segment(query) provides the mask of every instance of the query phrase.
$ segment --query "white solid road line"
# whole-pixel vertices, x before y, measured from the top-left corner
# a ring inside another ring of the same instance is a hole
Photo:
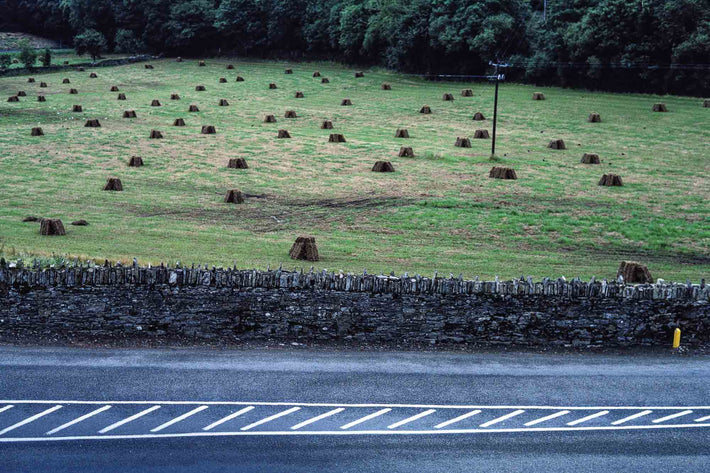
[[[185,419],[195,414],[208,408],[210,406],[205,406],[203,405],[192,410],[175,418],[156,427],[150,430],[152,432],[158,432]]]
[[[433,427],[436,429],[440,429],[447,426],[455,423],[478,414],[482,411],[480,410],[474,410],[472,411],[454,418],[436,425]]]
[[[513,412],[505,415],[484,423],[479,426],[480,427],[484,428],[504,421],[508,419],[523,413],[526,412],[523,410],[517,410]]]
[[[254,409],[254,406],[248,406],[235,412],[207,426],[202,429],[204,431],[208,431],[230,420],[250,411]]]
[[[63,407],[60,405],[56,405],[56,406],[41,412],[23,420],[4,429],[0,431],[0,436],[10,431],[27,424],[31,422],[55,411]]]
[[[142,411],[129,417],[110,425],[99,431],[102,434],[112,430],[123,425],[141,417],[160,408],[162,406],[156,405]]]
[[[569,413],[571,411],[567,410],[564,410],[538,419],[525,423],[524,426],[529,427],[527,426],[532,426],[555,418],[560,417]]]
[[[111,405],[107,405],[88,413],[75,419],[59,426],[45,433],[45,435],[51,435],[73,425],[82,421],[111,408]]]
[[[296,430],[320,420],[331,416],[339,413],[345,410],[344,408],[337,408],[320,415],[307,420],[297,424],[291,427],[292,430]]]
[[[1,408],[0,409],[0,413],[5,411],[13,407],[13,405],[9,405],[5,406]]]
[[[643,411],[613,422],[610,424],[614,426],[619,425],[620,425],[627,422],[632,420],[649,414],[653,412],[652,410],[645,410]]]
[[[702,422],[710,420],[710,415],[708,416],[702,417],[694,420],[694,422]]]
[[[687,410],[680,412],[663,417],[652,421],[655,424],[660,423],[686,415],[690,414],[694,411],[690,410]]]
[[[436,412],[436,409],[429,409],[418,414],[400,421],[392,424],[387,427],[389,429],[394,429],[409,423]]]
[[[567,423],[568,426],[572,426],[577,425],[590,420],[603,416],[609,413],[609,411],[608,410],[604,410],[584,417]]]
[[[354,421],[344,425],[339,428],[345,430],[379,416],[391,411],[391,408],[385,408]]]
[[[265,418],[253,423],[243,427],[240,430],[244,431],[252,429],[252,428],[263,424],[275,419],[292,413],[297,411],[301,409],[300,407],[294,407]]]

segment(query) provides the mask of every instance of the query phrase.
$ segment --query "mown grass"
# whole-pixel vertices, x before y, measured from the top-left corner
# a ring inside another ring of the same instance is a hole
[[[432,82],[380,70],[366,71],[365,78],[355,79],[352,70],[329,62],[292,64],[213,59],[200,68],[195,61],[154,60],[155,70],[145,70],[142,64],[96,70],[98,79],[89,79],[89,71],[38,75],[36,84],[26,84],[26,77],[0,78],[0,247],[5,254],[34,254],[158,263],[179,261],[256,268],[302,265],[288,260],[288,249],[298,234],[316,235],[322,259],[315,267],[349,271],[431,273],[489,277],[544,276],[613,277],[621,259],[646,261],[655,277],[680,280],[705,278],[710,267],[709,113],[698,98],[608,94],[543,87],[547,101],[531,101],[532,86],[502,84],[496,163],[489,160],[490,140],[472,140],[472,149],[454,148],[456,136],[471,136],[476,128],[492,129],[492,84]],[[37,224],[21,222],[25,215],[62,218],[69,232],[66,237],[40,237]],[[491,165],[514,166],[520,179],[515,182],[487,178]],[[243,206],[223,204],[223,195],[232,187],[251,195]],[[329,131],[319,129],[322,119],[333,119],[335,133],[344,133],[348,143],[328,144]],[[622,175],[622,188],[601,188],[596,183],[605,171]],[[121,193],[101,191],[107,176],[121,177],[125,190]],[[395,174],[370,173],[375,160],[392,160]],[[579,164],[583,152],[597,152],[602,158],[601,166]],[[246,157],[249,170],[226,169],[230,157]],[[556,151],[545,148],[551,138],[564,138],[569,150]],[[130,155],[141,155],[147,166],[136,169],[126,167]],[[397,158],[400,145],[413,146],[417,158]],[[13,105],[4,101],[20,89],[29,95]],[[665,101],[670,113],[651,113],[652,103]],[[93,129],[82,126],[87,118],[99,118],[103,127]],[[411,139],[394,139],[397,127],[408,128]],[[602,114],[602,124],[585,122],[592,110]],[[200,127],[216,125],[217,135],[200,135]],[[81,217],[89,221],[89,227],[71,227],[68,223]],[[30,137],[32,126],[43,126],[46,137]],[[151,128],[163,131],[164,140],[148,140]],[[277,129],[288,129],[293,139],[276,140]],[[117,101],[111,86],[116,84],[129,100]],[[274,113],[279,123],[262,124],[265,113]],[[328,85],[311,76],[314,69],[331,80]],[[424,103],[434,108],[432,116],[417,113]],[[461,88],[474,88],[474,98],[460,97]],[[138,119],[120,118],[126,109],[136,110]],[[483,123],[470,120],[477,110],[488,117]],[[443,92],[455,93],[455,102],[442,102]],[[70,113],[72,104],[83,104],[84,114]],[[183,129],[171,126],[179,116],[188,123]],[[282,118],[290,108],[298,113],[298,119]],[[36,92],[45,92],[46,103],[35,102]],[[353,107],[340,107],[340,99],[351,98]],[[199,113],[186,112],[190,103],[199,105]],[[379,90],[382,82],[392,83],[392,91]],[[151,99],[159,99],[163,107],[150,107]],[[172,92],[180,94],[181,101],[168,100]],[[228,99],[229,107],[218,107],[220,98]],[[68,95],[69,86],[79,89],[79,95]],[[195,92],[197,84],[206,85],[207,92]],[[304,99],[294,99],[295,91],[304,91]],[[292,75],[283,74],[285,66],[295,69]],[[63,77],[70,77],[71,85],[60,84]],[[230,61],[237,70],[225,70]],[[38,88],[41,79],[50,87]]]

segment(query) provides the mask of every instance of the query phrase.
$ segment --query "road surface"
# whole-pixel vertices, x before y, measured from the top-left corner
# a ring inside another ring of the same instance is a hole
[[[662,355],[527,354],[473,354],[282,350],[176,350],[84,349],[1,347],[0,352],[0,471],[105,472],[303,472],[326,471],[366,472],[575,471],[663,471],[710,472],[710,357],[685,357]]]

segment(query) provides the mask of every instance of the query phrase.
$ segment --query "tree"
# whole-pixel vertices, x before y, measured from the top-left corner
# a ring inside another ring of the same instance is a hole
[[[41,63],[42,63],[44,67],[47,67],[51,65],[52,57],[52,53],[50,49],[46,48],[41,54],[39,59]]]
[[[5,68],[9,67],[12,63],[12,55],[10,54],[0,54],[0,68]]]
[[[107,43],[105,37],[97,31],[92,29],[86,29],[80,34],[74,37],[74,44],[77,54],[82,55],[86,53],[90,54],[93,61],[101,57],[101,53],[105,51],[107,47]]]
[[[25,38],[20,41],[18,45],[20,50],[19,59],[27,68],[33,67],[36,61],[37,57],[37,53],[31,45],[28,39]]]

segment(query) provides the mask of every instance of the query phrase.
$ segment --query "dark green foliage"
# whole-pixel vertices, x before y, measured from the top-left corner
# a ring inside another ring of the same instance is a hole
[[[37,58],[37,53],[32,47],[27,39],[24,39],[18,44],[20,51],[18,58],[21,63],[28,68],[32,67],[35,63]]]
[[[52,53],[50,49],[44,49],[39,58],[39,59],[42,64],[42,65],[46,67],[51,65],[52,57]]]
[[[0,68],[5,68],[9,67],[12,63],[13,58],[11,54],[0,54]]]
[[[105,51],[107,47],[106,39],[102,34],[95,30],[91,29],[87,29],[80,34],[74,37],[74,44],[77,54],[81,55],[86,53],[90,54],[93,61],[100,57],[101,53]]]

